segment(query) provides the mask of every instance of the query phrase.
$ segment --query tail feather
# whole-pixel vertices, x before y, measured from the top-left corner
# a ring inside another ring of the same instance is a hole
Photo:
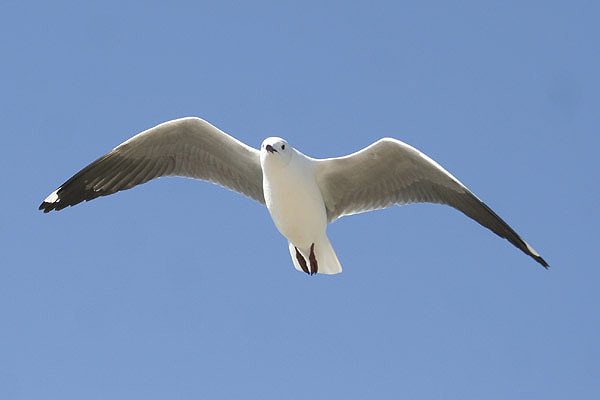
[[[342,267],[330,242],[326,235],[322,239],[315,242],[314,252],[318,265],[318,273],[325,274],[337,274],[342,272]],[[303,271],[296,257],[296,246],[289,241],[289,250],[295,269],[299,271]],[[305,249],[298,247],[298,249],[304,258],[309,261],[310,249]]]

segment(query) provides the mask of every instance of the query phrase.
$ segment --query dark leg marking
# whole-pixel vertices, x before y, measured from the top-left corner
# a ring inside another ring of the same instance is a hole
[[[318,265],[314,251],[314,242],[311,246],[310,251],[309,260],[311,268],[311,275],[316,274],[318,271]]]
[[[305,273],[310,274],[305,258],[302,255],[298,250],[296,246],[295,248],[296,252],[296,258],[300,265],[302,269]]]

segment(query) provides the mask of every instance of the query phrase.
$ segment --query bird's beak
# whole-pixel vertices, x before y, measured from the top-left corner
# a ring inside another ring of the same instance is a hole
[[[277,150],[270,145],[267,145],[266,148],[267,151],[271,153],[277,152]]]

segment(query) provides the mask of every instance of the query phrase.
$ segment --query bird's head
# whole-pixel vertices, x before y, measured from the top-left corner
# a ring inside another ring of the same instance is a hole
[[[261,146],[260,153],[261,163],[269,162],[273,162],[278,163],[285,166],[289,163],[292,157],[293,151],[292,147],[283,139],[278,137],[269,137],[263,141]]]

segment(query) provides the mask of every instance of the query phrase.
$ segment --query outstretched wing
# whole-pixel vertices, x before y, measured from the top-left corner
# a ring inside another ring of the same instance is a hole
[[[180,176],[206,180],[243,194],[265,205],[262,186],[262,173],[259,157],[259,151],[226,134],[202,119],[190,117],[166,122],[145,131],[133,137],[81,170],[48,196],[38,208],[46,213],[52,210],[57,210],[99,197],[109,195],[144,183],[152,179],[164,176]]]
[[[317,160],[317,181],[321,189],[326,205],[328,220],[332,221],[342,216],[388,207],[396,204],[400,205],[425,202],[445,204],[455,208],[513,244],[545,267],[549,266],[532,247],[528,244],[506,223],[453,176],[433,160],[413,147],[393,138],[384,138],[361,150],[345,157]]]

